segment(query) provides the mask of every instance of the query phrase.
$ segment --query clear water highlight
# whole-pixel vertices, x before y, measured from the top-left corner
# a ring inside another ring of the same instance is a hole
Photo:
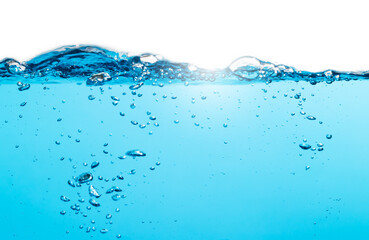
[[[369,72],[343,72],[331,70],[313,73],[248,57],[238,58],[225,69],[209,71],[186,63],[175,63],[153,54],[131,56],[92,46],[68,46],[46,53],[24,63],[11,59],[0,60],[0,189],[2,193],[0,222],[2,239],[141,239],[217,239],[221,240],[266,239],[368,239],[369,235],[369,173],[367,139],[369,135],[367,124],[369,95]]]

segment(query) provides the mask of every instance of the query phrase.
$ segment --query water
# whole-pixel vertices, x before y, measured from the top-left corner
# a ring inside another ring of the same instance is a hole
[[[25,63],[5,59],[0,64],[0,164],[1,218],[2,239],[141,239],[367,239],[369,235],[369,173],[367,139],[369,135],[368,120],[369,85],[367,72],[340,72],[329,70],[318,73],[303,72],[287,66],[273,64],[248,57],[237,60],[226,69],[213,71],[197,68],[189,64],[170,62],[155,55],[131,56],[88,46],[70,46],[40,56]]]

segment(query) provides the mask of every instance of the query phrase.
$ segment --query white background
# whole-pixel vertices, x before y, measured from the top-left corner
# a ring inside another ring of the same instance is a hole
[[[257,57],[261,59],[295,66],[300,69],[316,71],[328,68],[340,70],[369,70],[369,9],[366,1],[314,0],[304,1],[294,0],[212,1],[188,0],[182,1],[150,0],[111,1],[113,0],[87,1],[82,0],[46,1],[37,0],[27,1],[1,1],[0,10],[0,58],[11,57],[21,61],[25,61],[41,53],[64,45],[79,44],[92,44],[119,51],[125,51],[137,53],[150,52],[159,54],[171,60],[190,62],[202,67],[211,68],[221,68],[226,66],[234,59],[245,55]]]

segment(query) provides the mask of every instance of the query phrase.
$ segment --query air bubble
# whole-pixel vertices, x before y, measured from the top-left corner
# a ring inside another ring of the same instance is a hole
[[[69,198],[63,195],[60,197],[61,200],[65,202],[69,202],[71,200]]]
[[[90,185],[89,188],[89,194],[92,198],[93,197],[99,198],[101,196],[93,186],[94,185]]]
[[[232,62],[230,66],[228,67],[233,74],[243,79],[248,80],[253,80],[258,78],[260,73],[261,67],[261,63],[257,58],[251,57],[242,57]]]
[[[303,143],[299,145],[300,148],[306,150],[310,149],[311,147],[312,146],[306,143]]]
[[[111,96],[111,99],[114,101],[120,101],[120,99],[119,98],[115,96]]]
[[[91,169],[98,167],[100,163],[97,161],[93,161],[95,162],[91,163]]]
[[[122,198],[121,195],[117,194],[115,194],[112,196],[112,200],[117,201],[121,199]]]
[[[99,231],[103,234],[108,233],[109,230],[107,229],[102,229]]]
[[[145,83],[141,82],[135,85],[132,85],[128,88],[131,90],[136,90],[140,88],[140,87]]]
[[[106,193],[107,194],[109,194],[115,192],[122,192],[122,188],[121,190],[120,188],[116,186],[113,186],[107,190]]]
[[[126,154],[127,155],[133,157],[142,157],[146,156],[146,153],[142,152],[144,151],[136,150],[129,150],[131,151],[127,151]]]
[[[26,83],[27,84],[23,84],[20,86],[18,88],[19,91],[24,91],[29,89],[30,88],[30,84]]]
[[[95,199],[90,199],[89,202],[92,206],[97,207],[101,206],[100,205],[100,203],[98,203]]]
[[[77,182],[81,183],[85,183],[93,180],[93,175],[91,173],[87,172],[85,173],[83,173],[76,178]]]
[[[91,95],[89,95],[88,98],[90,100],[94,100],[95,98],[95,96]]]
[[[87,85],[101,85],[108,81],[110,81],[112,79],[110,75],[109,74],[105,72],[100,72],[102,73],[99,73],[91,75],[91,77],[87,79],[86,84]]]
[[[17,61],[13,59],[8,59],[5,64],[5,66],[8,72],[12,74],[16,74],[22,72],[26,69],[26,67]]]

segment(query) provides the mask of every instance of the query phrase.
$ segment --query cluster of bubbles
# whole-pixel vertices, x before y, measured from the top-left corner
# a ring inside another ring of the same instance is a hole
[[[342,73],[330,70],[317,73],[303,72],[285,65],[279,65],[263,61],[253,57],[243,57],[236,60],[223,70],[211,71],[200,69],[192,65],[184,63],[175,63],[165,60],[159,56],[151,54],[143,54],[139,56],[130,56],[113,52],[96,47],[84,46],[71,46],[50,52],[25,63],[20,63],[12,59],[6,59],[0,62],[0,79],[14,76],[27,78],[52,76],[62,78],[83,77],[87,86],[98,86],[103,94],[102,84],[125,81],[129,83],[129,89],[133,96],[141,97],[142,95],[139,91],[144,85],[149,84],[164,87],[162,80],[172,81],[177,80],[184,81],[187,86],[189,80],[211,81],[233,79],[253,82],[260,81],[268,83],[283,80],[305,80],[313,84],[323,81],[329,83],[339,80],[369,78],[369,74],[365,72],[361,73]],[[65,183],[75,190],[79,199],[75,200],[70,196],[61,195],[60,200],[67,204],[72,204],[69,211],[87,217],[87,212],[93,209],[98,209],[102,207],[102,199],[108,198],[112,201],[119,201],[126,198],[125,189],[119,185],[125,178],[120,174],[110,178],[105,178],[95,175],[97,169],[101,168],[99,161],[94,161],[88,165],[90,169],[70,178]],[[320,152],[324,150],[324,144],[321,140],[313,144],[304,139],[298,146],[300,151],[315,151]],[[148,122],[139,123],[138,121],[129,119],[131,124],[142,129],[147,128],[151,120],[153,126],[158,127],[157,117],[148,111],[147,113]],[[127,150],[124,156],[117,156],[120,161],[129,157],[134,158],[145,158],[147,153],[138,149]],[[91,219],[91,226],[80,225],[80,229],[85,229],[87,233],[98,231],[103,234],[108,233],[109,228],[102,228],[98,230],[92,225],[96,222]],[[18,91],[23,91],[30,88],[30,84],[17,81]],[[302,109],[300,115],[310,121],[318,122],[315,116],[306,114]],[[299,92],[290,97],[299,101],[300,108],[305,100]],[[110,96],[113,105],[116,106],[122,101],[116,96]],[[109,212],[105,217],[112,224],[113,215]],[[97,98],[92,94],[87,96],[88,100],[93,101]],[[67,216],[69,210],[63,209],[59,214]],[[161,162],[156,162],[149,170],[154,170]],[[130,109],[135,109],[137,104],[129,102]],[[326,140],[332,139],[332,134],[326,134]],[[180,124],[179,119],[173,119],[173,124]],[[137,172],[133,168],[128,174],[133,175]],[[221,125],[229,130],[227,121]],[[87,200],[83,199],[81,192],[88,196]],[[22,102],[19,106],[24,107],[28,102]],[[199,127],[201,123],[195,122],[194,126]],[[55,145],[61,145],[60,141],[56,140]],[[207,96],[201,96],[201,100],[206,100]],[[119,112],[120,116],[124,117],[125,113]],[[195,119],[196,115],[192,114],[191,118]],[[308,164],[305,169],[311,169]],[[193,97],[191,103],[196,102]],[[61,123],[62,118],[56,120]],[[228,140],[223,142],[228,145]],[[162,98],[168,98],[165,94]],[[177,99],[173,95],[171,99]],[[80,139],[74,139],[78,143]],[[118,233],[117,238],[122,237]],[[106,150],[102,151],[107,154]]]
[[[118,175],[110,179],[104,178],[102,176],[94,177],[94,173],[89,171],[80,173],[78,176],[75,176],[67,181],[67,183],[70,187],[78,189],[86,189],[82,191],[88,193],[89,198],[87,202],[82,196],[80,191],[77,192],[78,200],[70,206],[70,210],[74,212],[74,214],[79,214],[84,217],[88,217],[87,212],[92,210],[92,208],[100,208],[102,205],[99,200],[105,196],[110,197],[114,201],[118,201],[127,197],[123,193],[122,195],[123,190],[120,186],[114,185],[107,187],[95,181],[97,180],[103,183],[105,182],[105,185],[111,181],[114,182],[117,180],[123,181],[124,179],[123,175]],[[133,158],[140,157],[145,157],[146,153],[137,149],[127,151],[125,156],[120,157],[120,159],[124,159],[128,156]],[[64,194],[59,197],[62,202],[69,203],[73,200]],[[100,163],[97,161],[93,161],[90,165],[91,170],[93,170],[100,166]],[[87,226],[85,229],[87,234],[92,231],[96,231],[96,226]],[[110,213],[106,214],[106,219],[109,220],[109,224],[113,224],[112,219],[113,215]],[[104,234],[109,232],[109,228],[101,228],[99,232]],[[64,210],[60,211],[60,215],[66,215],[69,211]],[[86,202],[87,206],[84,207],[87,211],[84,211],[82,207]],[[80,225],[79,228],[84,230],[84,225]],[[91,219],[91,224],[95,224],[95,220]],[[120,212],[119,208],[116,208],[115,212]],[[118,233],[117,238],[119,238],[122,236]],[[135,170],[131,170],[131,172],[133,175]],[[158,162],[157,165],[161,165]],[[63,160],[64,158],[60,159]],[[152,168],[149,169],[153,170]],[[88,165],[84,164],[86,166]]]

